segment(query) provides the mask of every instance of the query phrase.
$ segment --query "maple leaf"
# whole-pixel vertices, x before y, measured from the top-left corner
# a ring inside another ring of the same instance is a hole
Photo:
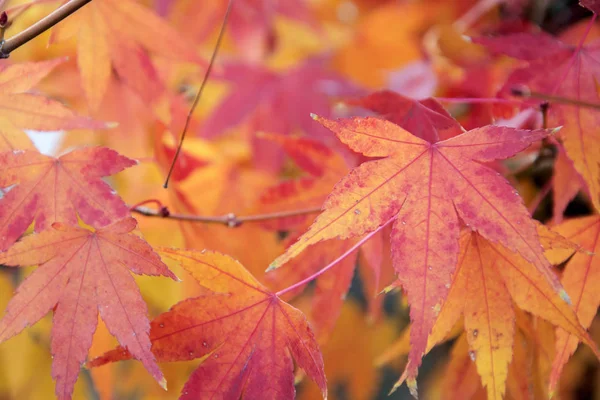
[[[380,376],[377,370],[372,367],[374,357],[392,341],[396,332],[395,325],[397,321],[389,319],[376,321],[369,320],[368,316],[363,313],[360,305],[353,301],[346,301],[343,306],[339,320],[330,338],[322,347],[326,374],[330,388],[336,388],[328,398],[339,400],[346,398],[367,400],[375,397],[380,385]],[[308,383],[304,384],[298,396],[302,400],[313,400],[319,397],[320,391],[316,384]]]
[[[232,87],[229,93],[204,122],[201,129],[203,137],[214,138],[243,122],[249,124],[250,132],[272,132],[287,135],[299,130],[330,145],[336,144],[332,134],[324,128],[315,127],[309,117],[311,112],[317,112],[325,116],[331,115],[331,96],[344,96],[358,93],[358,89],[334,73],[327,70],[324,61],[320,59],[309,59],[298,66],[283,72],[272,72],[261,65],[257,66],[249,64],[233,63],[223,66],[222,79],[231,83]],[[266,141],[258,139],[253,142],[255,158],[261,162],[272,164],[282,158],[274,145]],[[254,99],[251,103],[248,98]]]
[[[27,140],[16,138],[25,136],[17,134],[14,128],[28,129],[46,131],[69,129],[99,129],[108,127],[105,123],[99,122],[86,117],[79,116],[57,101],[37,94],[27,93],[59,64],[63,63],[66,59],[62,58],[48,61],[22,63],[10,65],[6,64],[0,65],[0,118],[10,123],[13,127],[3,127],[0,133],[0,151],[10,147],[18,146]]]
[[[552,228],[557,232],[580,246],[588,252],[576,252],[569,260],[563,272],[561,282],[573,300],[573,307],[582,325],[587,328],[591,325],[600,304],[600,297],[596,288],[600,285],[600,263],[597,255],[600,250],[600,218],[596,215],[567,221]],[[553,362],[550,383],[550,393],[554,392],[563,368],[578,346],[580,339],[563,329],[557,329],[556,340],[556,356]],[[565,255],[563,251],[554,251],[547,255],[553,264],[565,261]]]
[[[562,221],[563,215],[568,205],[585,185],[581,177],[575,169],[572,161],[567,156],[563,148],[559,145],[558,153],[554,162],[554,171],[552,180],[553,192],[553,221],[558,223]]]
[[[0,117],[0,152],[20,150],[35,150],[35,147],[27,135],[21,130],[17,128],[7,119],[3,117]]]
[[[449,360],[445,368],[444,381],[442,384],[442,389],[446,399],[479,398],[484,398],[485,396],[482,392],[482,386],[479,379],[477,379],[477,373],[475,365],[470,358],[468,354],[468,344],[466,334],[462,334],[454,343],[449,355]]]
[[[281,16],[311,25],[315,22],[312,16],[306,0],[238,0],[229,12],[228,30],[237,48],[245,58],[259,61],[275,47],[275,41],[280,38],[275,35],[274,27],[276,18]],[[185,30],[189,32],[199,41],[205,41],[209,36],[219,25],[223,19],[229,0],[219,0],[214,2],[179,1],[173,4],[173,9],[170,13],[177,23],[183,24]]]
[[[270,292],[234,259],[216,252],[164,249],[159,253],[175,260],[202,286],[215,292],[182,301],[152,321],[150,335],[152,342],[152,350],[158,361],[178,361],[204,358],[202,364],[194,371],[183,389],[180,399],[214,398],[232,399],[294,399],[293,359],[319,386],[322,394],[326,398],[326,386],[322,356],[308,322],[301,312],[279,299],[277,294]],[[129,351],[121,347],[91,361],[88,366],[99,366],[108,362],[132,358]]]
[[[129,215],[128,207],[124,203],[101,178],[118,172],[137,163],[133,160],[122,156],[110,149],[98,147],[92,147],[75,150],[58,158],[50,157],[31,150],[18,150],[0,153],[0,187],[7,191],[0,200],[0,249],[6,249],[22,235],[33,221],[38,232],[49,227],[53,222],[63,222],[76,226],[78,216],[86,223],[95,227],[105,226]]]
[[[57,382],[56,393],[60,400],[70,398],[81,366],[91,345],[99,313],[111,332],[136,358],[140,360],[155,379],[165,386],[165,381],[150,350],[149,328],[146,306],[129,271],[139,274],[167,276],[176,279],[145,241],[130,232],[137,226],[134,218],[127,218],[94,232],[89,230],[60,223],[53,224],[54,229],[28,236],[0,255],[0,263],[13,266],[41,265],[38,269],[21,284],[6,308],[6,312],[0,323],[0,341],[5,341],[40,319],[50,310],[54,309],[54,321],[51,338],[51,350],[54,357],[52,373]]]
[[[378,114],[385,119],[396,124],[416,136],[433,143],[442,140],[448,139],[464,132],[459,123],[433,98],[428,98],[421,100],[415,100],[391,91],[379,91],[357,100],[349,101],[348,104],[355,105],[368,109]]]
[[[104,96],[113,69],[127,82],[134,82],[133,87],[144,90],[143,82],[153,85],[156,80],[156,74],[146,52],[176,60],[194,62],[202,62],[193,49],[176,30],[159,17],[154,12],[133,0],[97,0],[78,11],[75,15],[54,27],[50,41],[52,43],[66,40],[74,35],[78,35],[77,50],[77,62],[80,70],[82,85],[91,109],[97,109]]]
[[[251,168],[249,147],[244,143],[226,141],[208,141],[196,138],[188,138],[183,152],[185,156],[174,170],[177,178],[172,184],[172,211],[195,215],[224,215],[233,211],[241,215],[254,213],[260,194],[269,186],[273,184],[273,175]],[[243,261],[246,268],[256,275],[263,273],[265,266],[283,250],[276,233],[265,230],[260,224],[247,223],[233,229],[221,224],[182,224],[181,228],[185,239],[186,246],[193,248],[207,248],[222,252]],[[156,144],[156,159],[160,166],[168,170],[176,144],[166,135],[165,140]],[[248,247],[255,250],[249,252]],[[202,197],[196,194],[203,193]]]
[[[490,399],[501,399],[505,394],[509,365],[512,358],[515,330],[515,315],[513,302],[522,309],[547,320],[553,324],[566,330],[589,345],[597,353],[596,346],[579,322],[569,303],[557,293],[552,284],[540,270],[517,254],[506,250],[503,246],[491,243],[475,232],[464,231],[461,236],[459,262],[456,268],[447,298],[439,312],[439,316],[427,343],[428,350],[443,340],[462,314],[469,348],[469,357],[473,360]],[[416,395],[416,382],[412,374],[413,369],[412,360],[410,360],[405,372],[395,387],[407,379],[410,388]],[[552,240],[545,239],[546,244],[551,246]]]
[[[302,176],[297,179],[289,179],[267,188],[261,196],[260,200],[263,212],[286,211],[317,207],[321,205],[334,186],[348,171],[348,166],[342,156],[324,144],[314,139],[306,137],[299,137],[262,133],[260,137],[280,146],[299,168],[306,172],[309,176]],[[306,223],[306,216],[275,219],[274,221],[267,221],[264,225],[273,229],[284,230],[296,229]]]
[[[527,66],[516,70],[510,75],[498,95],[506,97],[511,95],[514,89],[573,99],[580,101],[597,103],[599,99],[597,88],[597,72],[600,67],[598,60],[600,56],[600,42],[596,41],[580,47],[572,46],[546,34],[529,34],[522,33],[495,37],[485,37],[473,39],[478,43],[485,45],[492,53],[503,54],[530,62]],[[600,209],[600,157],[595,145],[600,139],[596,129],[600,116],[597,110],[577,105],[553,104],[548,111],[548,125],[553,126],[562,126],[559,136],[568,157],[587,185],[594,206]],[[530,101],[526,104],[536,104]]]
[[[322,274],[317,278],[312,299],[310,318],[314,325],[319,340],[325,340],[334,328],[351,285],[358,259],[358,252],[357,251],[338,262],[334,270],[328,271]],[[298,258],[291,261],[286,267],[267,274],[265,279],[272,287],[283,288],[290,286],[307,278],[335,260],[350,250],[357,240],[349,239],[347,240],[329,240],[315,245],[310,252],[303,252]],[[302,293],[306,286],[306,284],[295,291],[291,292],[292,296]],[[289,238],[285,243],[293,243],[297,238],[297,234]]]
[[[297,165],[310,174],[301,178],[284,181],[267,189],[261,197],[261,202],[265,210],[274,211],[286,211],[317,207],[321,205],[334,186],[348,171],[348,167],[341,155],[314,139],[303,137],[294,137],[262,133],[261,137],[279,144]],[[326,337],[332,330],[339,315],[354,274],[360,252],[356,251],[339,262],[336,268],[323,274],[316,280],[311,319],[314,323],[319,339]],[[358,240],[332,240],[317,244],[308,252],[303,253],[284,268],[266,275],[265,280],[274,288],[284,288],[311,276],[324,266],[329,264],[351,249]],[[295,232],[302,232],[311,221],[304,216],[284,218],[264,224],[271,228],[282,230],[295,230],[284,242],[286,247],[296,241],[299,235]],[[364,275],[371,275],[364,281],[378,286],[379,271],[381,260],[368,263],[370,268],[360,271]],[[381,248],[365,246],[360,249],[361,254],[367,253],[367,258],[372,259],[373,253],[381,253]],[[369,241],[381,241],[381,234]],[[377,288],[368,287],[375,292]]]
[[[373,231],[391,219],[396,218],[391,235],[393,264],[398,276],[398,282],[406,293],[411,309],[412,330],[410,358],[416,369],[420,363],[429,333],[450,287],[450,279],[458,260],[459,218],[489,240],[501,243],[511,250],[519,253],[539,270],[558,291],[560,287],[542,252],[535,226],[516,191],[497,173],[481,164],[510,156],[548,135],[550,131],[531,131],[493,126],[478,128],[444,141],[432,143],[418,138],[391,122],[375,118],[357,118],[334,120],[316,117],[319,122],[336,133],[340,139],[352,149],[368,157],[377,157],[381,159],[366,162],[354,169],[337,184],[323,206],[323,211],[305,234],[282,255],[271,264],[270,269],[277,268],[297,256],[310,245],[335,237],[345,239]]]

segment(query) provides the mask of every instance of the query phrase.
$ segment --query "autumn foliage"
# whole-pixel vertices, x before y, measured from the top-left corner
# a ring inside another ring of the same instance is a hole
[[[0,399],[371,399],[419,397],[430,399],[600,399],[600,318],[600,215],[600,1],[452,0],[184,0],[0,1],[0,194]]]

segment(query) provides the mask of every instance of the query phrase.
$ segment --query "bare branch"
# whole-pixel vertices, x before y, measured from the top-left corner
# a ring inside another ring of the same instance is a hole
[[[61,6],[51,13],[28,28],[8,39],[0,43],[0,58],[8,58],[11,52],[38,36],[58,23],[93,0],[72,0]]]
[[[222,41],[234,0],[229,0],[215,46],[208,66],[198,91],[195,97],[190,110],[188,114],[181,134],[180,139],[169,170],[163,186],[164,188],[168,188],[169,181],[182,148],[191,119],[193,113],[201,97],[209,78],[219,50]]]
[[[321,212],[321,208],[311,208],[298,210],[278,212],[246,216],[237,216],[233,213],[229,213],[223,216],[202,216],[182,214],[173,214],[163,205],[157,210],[146,207],[139,206],[130,209],[133,212],[148,217],[152,217],[165,218],[192,222],[212,224],[220,224],[232,228],[238,227],[244,223],[255,222],[261,222],[278,219],[314,214]]]
[[[540,100],[547,102],[567,105],[578,106],[593,109],[600,110],[600,104],[581,100],[573,98],[568,98],[560,96],[548,94],[541,93],[530,90],[524,87],[515,87],[511,89],[511,94],[515,96]]]

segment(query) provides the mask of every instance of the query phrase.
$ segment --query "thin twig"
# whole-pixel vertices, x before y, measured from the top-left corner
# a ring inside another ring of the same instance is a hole
[[[181,134],[178,146],[175,153],[168,173],[164,183],[163,187],[167,189],[169,181],[182,148],[191,119],[193,113],[201,97],[209,78],[219,50],[233,4],[234,0],[229,0],[214,49],[208,66],[198,91],[195,97],[190,110],[186,118],[183,130]]]
[[[540,100],[547,102],[569,105],[578,106],[599,110],[600,110],[600,103],[587,102],[582,100],[553,95],[531,91],[527,90],[523,88],[516,87],[511,90],[512,94],[519,97],[535,99]]]
[[[460,98],[438,97],[433,98],[439,102],[446,103],[483,104],[493,103],[504,104],[520,104],[523,102],[520,100],[509,99],[497,98]]]
[[[374,231],[370,233],[363,238],[343,254],[326,266],[320,270],[308,277],[294,284],[287,288],[281,290],[276,293],[277,296],[280,296],[286,293],[298,288],[315,279],[333,267],[356,250],[368,240],[379,232],[397,218],[396,215],[384,224]]]
[[[72,0],[61,6],[51,13],[28,28],[8,39],[0,43],[0,58],[8,58],[11,52],[38,36],[81,8],[93,0]]]
[[[183,214],[176,214],[170,213],[166,207],[162,207],[158,210],[139,206],[131,209],[131,211],[144,216],[151,217],[165,218],[192,222],[224,225],[231,228],[237,227],[244,223],[255,222],[261,222],[278,219],[314,214],[321,212],[321,208],[311,208],[298,210],[278,212],[245,216],[237,216],[233,213],[229,213],[223,216],[202,216]]]

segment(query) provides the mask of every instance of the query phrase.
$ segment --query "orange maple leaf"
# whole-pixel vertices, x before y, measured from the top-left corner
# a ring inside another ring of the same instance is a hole
[[[105,123],[96,121],[86,117],[79,116],[58,101],[37,94],[27,93],[59,64],[63,63],[66,59],[62,58],[48,61],[23,63],[0,66],[0,119],[11,124],[14,128],[6,127],[3,123],[0,132],[0,151],[15,147],[27,141],[23,138],[17,141],[17,137],[23,135],[18,135],[13,128],[29,129],[47,131],[67,129],[99,129],[108,127]]]
[[[148,8],[132,0],[96,0],[54,28],[50,41],[54,42],[64,40],[78,34],[77,61],[81,74],[82,85],[91,108],[96,109],[102,101],[113,69],[121,78],[137,89],[144,89],[144,84],[155,84],[156,74],[146,52],[182,61],[201,62],[191,45],[172,27]],[[147,75],[152,75],[149,80]]]
[[[28,236],[0,255],[0,264],[16,266],[41,265],[38,269],[22,283],[6,308],[6,312],[0,323],[0,342],[7,340],[43,317],[49,310],[54,309],[54,322],[51,338],[51,350],[53,357],[52,375],[56,381],[56,393],[59,399],[69,399],[82,364],[91,345],[99,313],[111,332],[146,368],[163,386],[167,385],[150,349],[149,326],[146,307],[135,282],[129,271],[139,274],[167,276],[177,280],[145,241],[130,232],[137,226],[134,218],[127,218],[94,232],[89,230],[58,223],[53,224],[54,229]]]
[[[178,361],[204,358],[202,364],[194,371],[183,389],[181,399],[213,398],[232,399],[293,399],[295,392],[294,386],[293,359],[318,384],[324,398],[327,392],[322,356],[309,324],[301,312],[278,298],[277,294],[270,292],[261,284],[239,263],[230,257],[214,252],[185,250],[163,249],[159,253],[175,260],[203,286],[215,292],[180,302],[169,311],[160,315],[152,321],[150,335],[153,353],[159,361]],[[129,351],[121,347],[91,361],[88,366],[99,366],[108,362],[132,358]]]
[[[506,250],[502,245],[490,243],[477,233],[465,231],[461,236],[459,262],[454,274],[448,297],[439,311],[439,316],[428,340],[427,351],[443,340],[462,314],[469,344],[469,355],[474,362],[490,399],[502,399],[505,393],[509,365],[512,358],[515,330],[515,316],[513,301],[520,308],[545,319],[585,342],[597,352],[595,344],[581,325],[571,307],[555,290],[544,274],[532,264],[526,261],[519,255]],[[414,367],[409,360],[409,365],[397,385],[407,379],[412,392],[416,393],[416,383],[411,372]],[[544,237],[545,244],[551,247],[553,239]]]
[[[55,222],[64,222],[76,226],[78,216],[86,223],[95,227],[105,226],[129,215],[128,207],[110,188],[101,178],[118,172],[137,163],[133,160],[122,156],[110,149],[98,147],[77,149],[56,159],[31,150],[17,150],[0,153],[0,188],[8,188],[0,201],[0,249],[6,249],[16,241],[26,230],[33,220],[36,224],[36,231],[41,231]]]
[[[463,281],[456,288],[464,287],[465,291],[454,290],[454,298],[444,305],[444,310],[449,310],[440,324],[442,330],[456,322],[456,311],[461,309],[455,301],[462,305],[465,318],[465,324],[473,358],[483,357],[477,362],[477,369],[491,397],[499,398],[503,395],[508,363],[512,357],[513,328],[514,314],[512,306],[512,300],[522,309],[545,319],[555,325],[561,327],[582,340],[595,350],[596,346],[579,322],[571,307],[554,289],[543,274],[517,254],[508,251],[500,245],[489,243],[477,234],[464,235],[462,245],[464,258],[458,268],[454,279]],[[482,298],[485,302],[467,301],[471,298]],[[547,246],[552,246],[551,241],[544,237]]]
[[[589,252],[577,252],[569,260],[563,272],[561,281],[565,289],[573,299],[573,307],[582,325],[587,328],[591,325],[600,304],[600,297],[598,289],[600,285],[600,263],[597,255],[600,251],[600,217],[596,216],[568,220],[552,229],[569,239]],[[581,339],[563,329],[558,329],[556,340],[556,356],[553,362],[550,384],[550,393],[554,392],[564,366],[575,351]],[[568,255],[561,251],[553,251],[548,254],[549,260],[554,263],[563,262]]]
[[[492,126],[475,129],[445,141],[431,142],[420,139],[391,122],[375,118],[358,118],[331,120],[316,117],[318,121],[336,133],[340,139],[352,149],[366,156],[381,158],[363,163],[338,183],[323,206],[324,210],[305,234],[281,256],[272,263],[270,269],[276,268],[289,261],[307,247],[320,241],[336,237],[344,239],[373,231],[395,216],[396,220],[392,233],[392,254],[399,284],[404,289],[411,307],[412,330],[410,358],[414,366],[413,377],[426,347],[427,338],[450,287],[450,279],[458,260],[459,218],[489,240],[501,243],[512,251],[518,252],[544,275],[557,291],[561,290],[557,279],[549,269],[549,263],[544,257],[535,226],[516,191],[497,173],[481,164],[510,156],[548,135],[550,131],[531,131]]]

